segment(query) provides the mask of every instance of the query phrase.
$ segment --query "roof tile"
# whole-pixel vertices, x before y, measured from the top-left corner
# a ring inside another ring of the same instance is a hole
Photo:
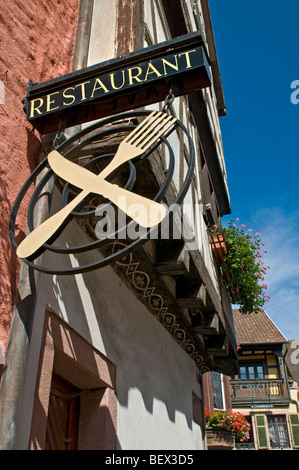
[[[237,338],[240,344],[249,344],[272,343],[282,343],[287,342],[285,338],[263,309],[259,313],[243,314],[237,309],[233,309],[233,316]]]

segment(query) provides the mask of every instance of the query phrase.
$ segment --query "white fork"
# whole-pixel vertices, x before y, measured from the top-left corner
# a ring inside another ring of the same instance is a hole
[[[109,174],[125,162],[142,154],[164,133],[165,133],[177,119],[164,113],[154,111],[133,130],[120,144],[116,154],[110,163],[100,174],[96,175],[82,167],[66,159],[56,151],[52,151],[48,156],[49,164],[55,173],[83,190],[72,201],[33,230],[20,244],[17,250],[17,255],[21,258],[28,258],[35,254],[49,239],[53,237],[73,210],[77,207],[90,192],[101,194],[115,204],[140,225],[144,227],[151,227],[158,224],[165,216],[166,210],[163,205],[119,187],[104,180]]]

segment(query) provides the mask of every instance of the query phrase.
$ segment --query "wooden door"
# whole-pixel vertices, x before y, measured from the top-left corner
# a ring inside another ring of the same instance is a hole
[[[79,402],[80,391],[57,377],[53,376],[52,380],[49,405],[46,436],[45,449],[48,450],[76,450],[78,442],[78,423],[80,400]]]

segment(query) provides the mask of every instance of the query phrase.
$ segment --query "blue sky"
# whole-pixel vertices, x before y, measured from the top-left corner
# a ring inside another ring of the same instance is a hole
[[[235,0],[209,0],[228,116],[220,118],[231,202],[232,214],[223,218],[223,222],[239,217],[240,221],[255,232],[260,232],[267,251],[264,259],[270,266],[266,279],[270,300],[264,309],[287,339],[299,339],[299,244],[297,240],[299,236],[299,105],[292,104],[291,95],[295,90],[291,88],[291,83],[299,78],[299,0],[253,0],[246,2]]]

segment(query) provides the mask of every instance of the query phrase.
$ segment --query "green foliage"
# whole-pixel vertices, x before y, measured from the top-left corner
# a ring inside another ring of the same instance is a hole
[[[227,247],[228,252],[221,266],[222,271],[231,273],[232,279],[226,283],[226,287],[230,296],[231,302],[238,304],[241,312],[245,314],[254,312],[257,313],[263,308],[265,302],[269,301],[270,296],[266,296],[265,291],[268,285],[264,283],[264,277],[270,265],[264,265],[263,258],[263,254],[267,252],[263,247],[264,243],[262,242],[260,233],[252,234],[252,229],[246,230],[246,225],[237,226],[234,220],[231,220],[226,228],[219,224],[214,226],[209,229],[209,234],[223,234]],[[235,294],[232,298],[230,287],[233,287]]]

